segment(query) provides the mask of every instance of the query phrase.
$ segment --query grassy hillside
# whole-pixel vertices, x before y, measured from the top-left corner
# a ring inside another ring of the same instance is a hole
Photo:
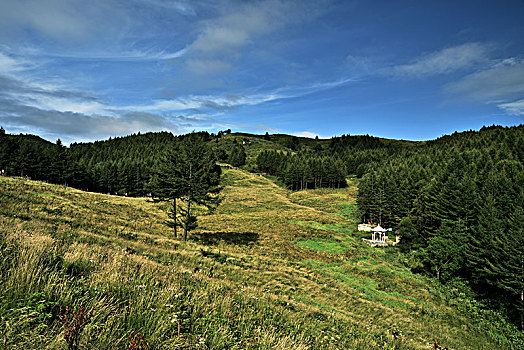
[[[224,200],[214,215],[199,216],[200,226],[187,243],[172,239],[170,230],[163,225],[166,217],[160,206],[141,198],[125,198],[91,193],[20,179],[0,177],[0,344],[9,349],[47,348],[67,349],[64,331],[65,316],[74,314],[82,307],[93,314],[78,335],[79,347],[91,349],[120,348],[138,349],[137,343],[147,343],[150,349],[194,348],[225,349],[268,348],[285,349],[424,349],[434,342],[456,349],[512,348],[510,341],[516,342],[509,327],[494,314],[481,311],[459,287],[444,289],[433,281],[407,271],[395,248],[375,249],[365,246],[355,232],[355,183],[342,190],[314,190],[290,192],[261,177],[239,170],[224,170]],[[395,330],[402,335],[394,340]]]

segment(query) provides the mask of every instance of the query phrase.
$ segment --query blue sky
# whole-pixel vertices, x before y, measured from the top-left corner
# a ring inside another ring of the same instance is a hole
[[[138,132],[168,130],[178,134],[198,130],[216,131],[230,128],[234,131],[328,137],[344,134],[368,134],[390,138],[418,140],[431,139],[446,134],[493,124],[520,125],[524,118],[524,1],[487,1],[339,1],[321,0],[277,1],[92,0],[88,1],[47,0],[1,0],[0,5],[0,123],[8,133],[33,133],[53,141],[60,137],[64,142],[87,141]]]

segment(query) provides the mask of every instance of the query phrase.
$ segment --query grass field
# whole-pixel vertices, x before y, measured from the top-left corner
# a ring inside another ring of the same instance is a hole
[[[441,287],[436,281],[409,272],[395,248],[372,248],[364,244],[356,235],[355,207],[356,189],[354,182],[346,189],[291,192],[263,177],[232,169],[223,173],[224,200],[214,214],[199,216],[199,227],[186,243],[172,238],[172,231],[164,225],[166,217],[161,204],[154,204],[143,198],[126,198],[83,192],[68,188],[20,179],[0,177],[0,318],[0,347],[8,349],[69,348],[64,334],[64,324],[82,308],[93,313],[75,338],[80,349],[136,349],[145,344],[151,349],[425,349],[436,341],[452,349],[516,349],[519,335],[495,314],[483,311],[458,287]],[[394,330],[402,335],[395,339]]]

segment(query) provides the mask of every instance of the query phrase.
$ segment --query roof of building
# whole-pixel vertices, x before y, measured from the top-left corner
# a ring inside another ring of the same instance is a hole
[[[379,225],[371,230],[374,232],[386,232],[387,230],[383,228]]]

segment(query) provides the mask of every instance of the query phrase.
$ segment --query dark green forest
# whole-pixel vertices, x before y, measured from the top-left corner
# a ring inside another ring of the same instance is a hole
[[[283,181],[286,186],[293,190],[311,189],[325,187],[330,187],[337,188],[346,187],[346,182],[347,172],[345,163],[342,158],[316,154],[315,152],[309,151],[301,152],[294,154],[290,152],[264,151],[257,156],[256,163],[259,171],[278,177]]]
[[[485,303],[492,308],[503,309],[522,329],[523,315],[524,266],[524,237],[523,233],[524,211],[524,126],[507,128],[493,126],[483,128],[478,132],[473,131],[457,133],[411,147],[396,147],[380,151],[381,156],[365,163],[359,186],[358,204],[362,220],[375,222],[395,229],[402,237],[400,248],[406,255],[406,259],[413,270],[430,274],[445,282],[458,278],[468,281]],[[350,153],[352,147],[348,145],[344,152]]]
[[[216,134],[201,132],[201,141],[209,143],[215,160],[273,176],[290,189],[297,190],[325,187],[345,187],[347,177],[358,177],[359,191],[357,201],[361,221],[378,223],[401,234],[400,250],[411,270],[434,276],[443,283],[451,283],[459,279],[468,283],[484,306],[502,311],[522,329],[524,306],[524,240],[523,236],[524,214],[524,125],[516,127],[490,126],[477,131],[458,132],[431,141],[419,142],[389,140],[365,135],[355,136],[345,135],[327,140],[317,140],[281,135],[263,135],[231,134],[230,130]],[[158,168],[164,154],[186,136],[174,136],[168,132],[140,134],[89,143],[75,143],[66,148],[59,141],[52,143],[32,135],[10,135],[0,128],[0,166],[9,176],[23,176],[91,191],[132,196],[142,196],[148,193],[148,184],[153,173]]]

